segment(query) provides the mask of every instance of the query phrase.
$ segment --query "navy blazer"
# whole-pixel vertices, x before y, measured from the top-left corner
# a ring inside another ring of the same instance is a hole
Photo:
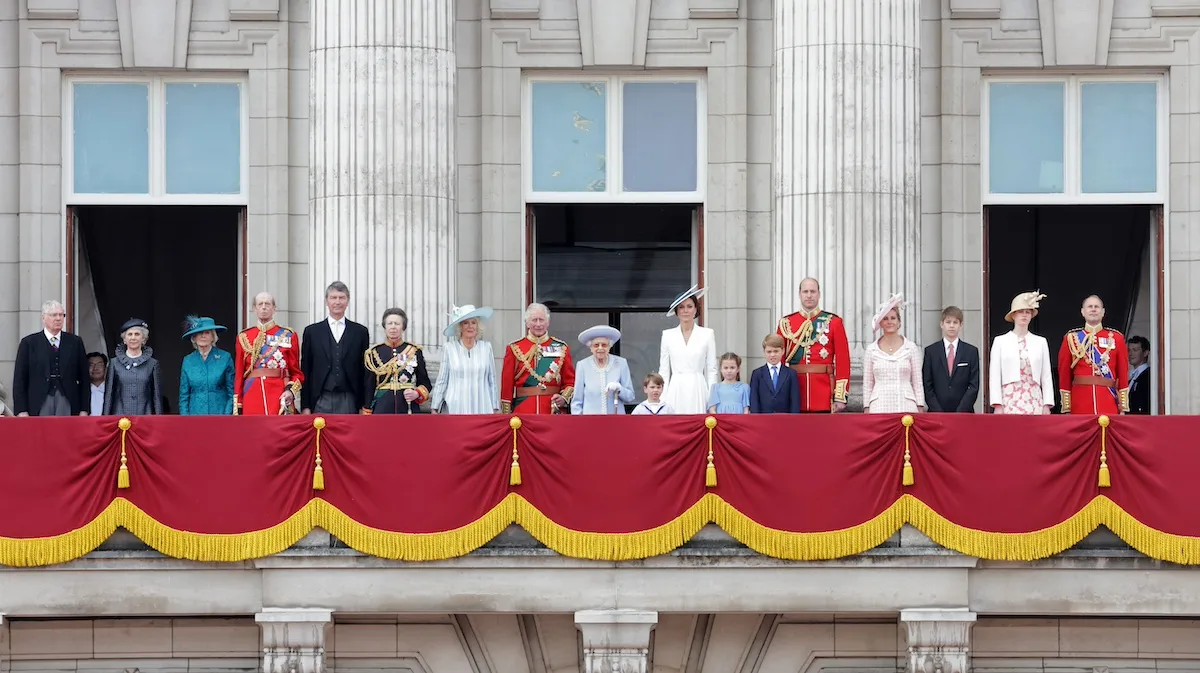
[[[954,361],[955,365],[952,374],[948,369],[946,347],[942,338],[925,348],[922,369],[922,377],[927,408],[929,412],[973,413],[980,386],[980,374],[979,353],[976,347],[959,339]]]
[[[768,365],[763,365],[752,372],[750,384],[750,413],[799,413],[800,401],[798,375],[789,367],[781,362],[776,388],[772,388],[771,375]]]

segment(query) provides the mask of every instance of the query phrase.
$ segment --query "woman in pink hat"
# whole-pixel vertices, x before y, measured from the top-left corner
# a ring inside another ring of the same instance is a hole
[[[879,307],[873,319],[873,332],[883,331],[882,337],[867,347],[864,358],[863,389],[864,413],[913,413],[925,410],[924,389],[922,382],[922,350],[900,333],[901,321],[899,310],[902,304],[902,295],[897,293]]]
[[[1023,293],[1014,298],[1005,320],[1014,324],[1013,330],[995,338],[992,344],[989,383],[989,399],[996,413],[1027,415],[1048,414],[1054,403],[1054,389],[1051,372],[1053,368],[1046,339],[1029,331],[1030,322],[1037,314],[1043,294],[1035,291]]]

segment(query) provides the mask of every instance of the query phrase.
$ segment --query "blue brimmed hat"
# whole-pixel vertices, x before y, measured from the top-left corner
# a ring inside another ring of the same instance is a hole
[[[217,325],[212,317],[208,317],[188,316],[184,322],[185,331],[181,338],[186,339],[196,334],[207,331],[222,332],[227,329],[223,326]]]
[[[615,344],[621,337],[620,331],[615,328],[608,325],[597,325],[584,330],[578,336],[580,343],[586,346],[593,340],[597,338],[607,338],[611,344]]]
[[[493,313],[492,307],[483,307],[477,308],[473,305],[468,304],[461,306],[454,306],[449,314],[450,320],[449,324],[444,328],[443,332],[446,337],[454,337],[455,326],[469,319],[477,319],[481,321],[489,319]]]
[[[685,300],[689,298],[699,299],[705,295],[707,288],[702,288],[697,284],[692,287],[675,298],[666,313],[667,317],[674,315],[677,307]]]

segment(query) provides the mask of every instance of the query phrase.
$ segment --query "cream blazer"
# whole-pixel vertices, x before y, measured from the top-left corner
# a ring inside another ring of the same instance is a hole
[[[1020,367],[1017,336],[1011,331],[994,339],[991,350],[989,380],[989,404],[1000,404],[1002,400],[1002,388],[1004,384],[1020,381]],[[1026,336],[1026,343],[1033,378],[1039,383],[1045,405],[1054,405],[1054,388],[1052,376],[1053,365],[1050,356],[1047,340],[1043,337],[1029,332]]]

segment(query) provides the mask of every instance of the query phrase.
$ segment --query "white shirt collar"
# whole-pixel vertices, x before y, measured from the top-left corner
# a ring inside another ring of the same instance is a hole
[[[328,316],[327,319],[330,326],[335,326],[339,325],[344,326],[345,324],[345,317],[339,319],[335,319],[331,317],[333,316]]]
[[[946,340],[948,339],[943,338],[944,350],[948,351],[951,346],[953,346],[957,352],[959,340],[957,338],[952,341]]]
[[[1131,381],[1139,376],[1149,368],[1149,361],[1141,364],[1136,367],[1131,371],[1129,377]]]
[[[61,331],[57,334],[51,334],[48,330],[44,328],[43,332],[48,342],[51,342],[51,340],[57,338],[61,343],[61,337],[62,333]]]
[[[91,386],[92,390],[103,392],[105,387],[105,382],[102,382],[98,384],[92,383]]]

